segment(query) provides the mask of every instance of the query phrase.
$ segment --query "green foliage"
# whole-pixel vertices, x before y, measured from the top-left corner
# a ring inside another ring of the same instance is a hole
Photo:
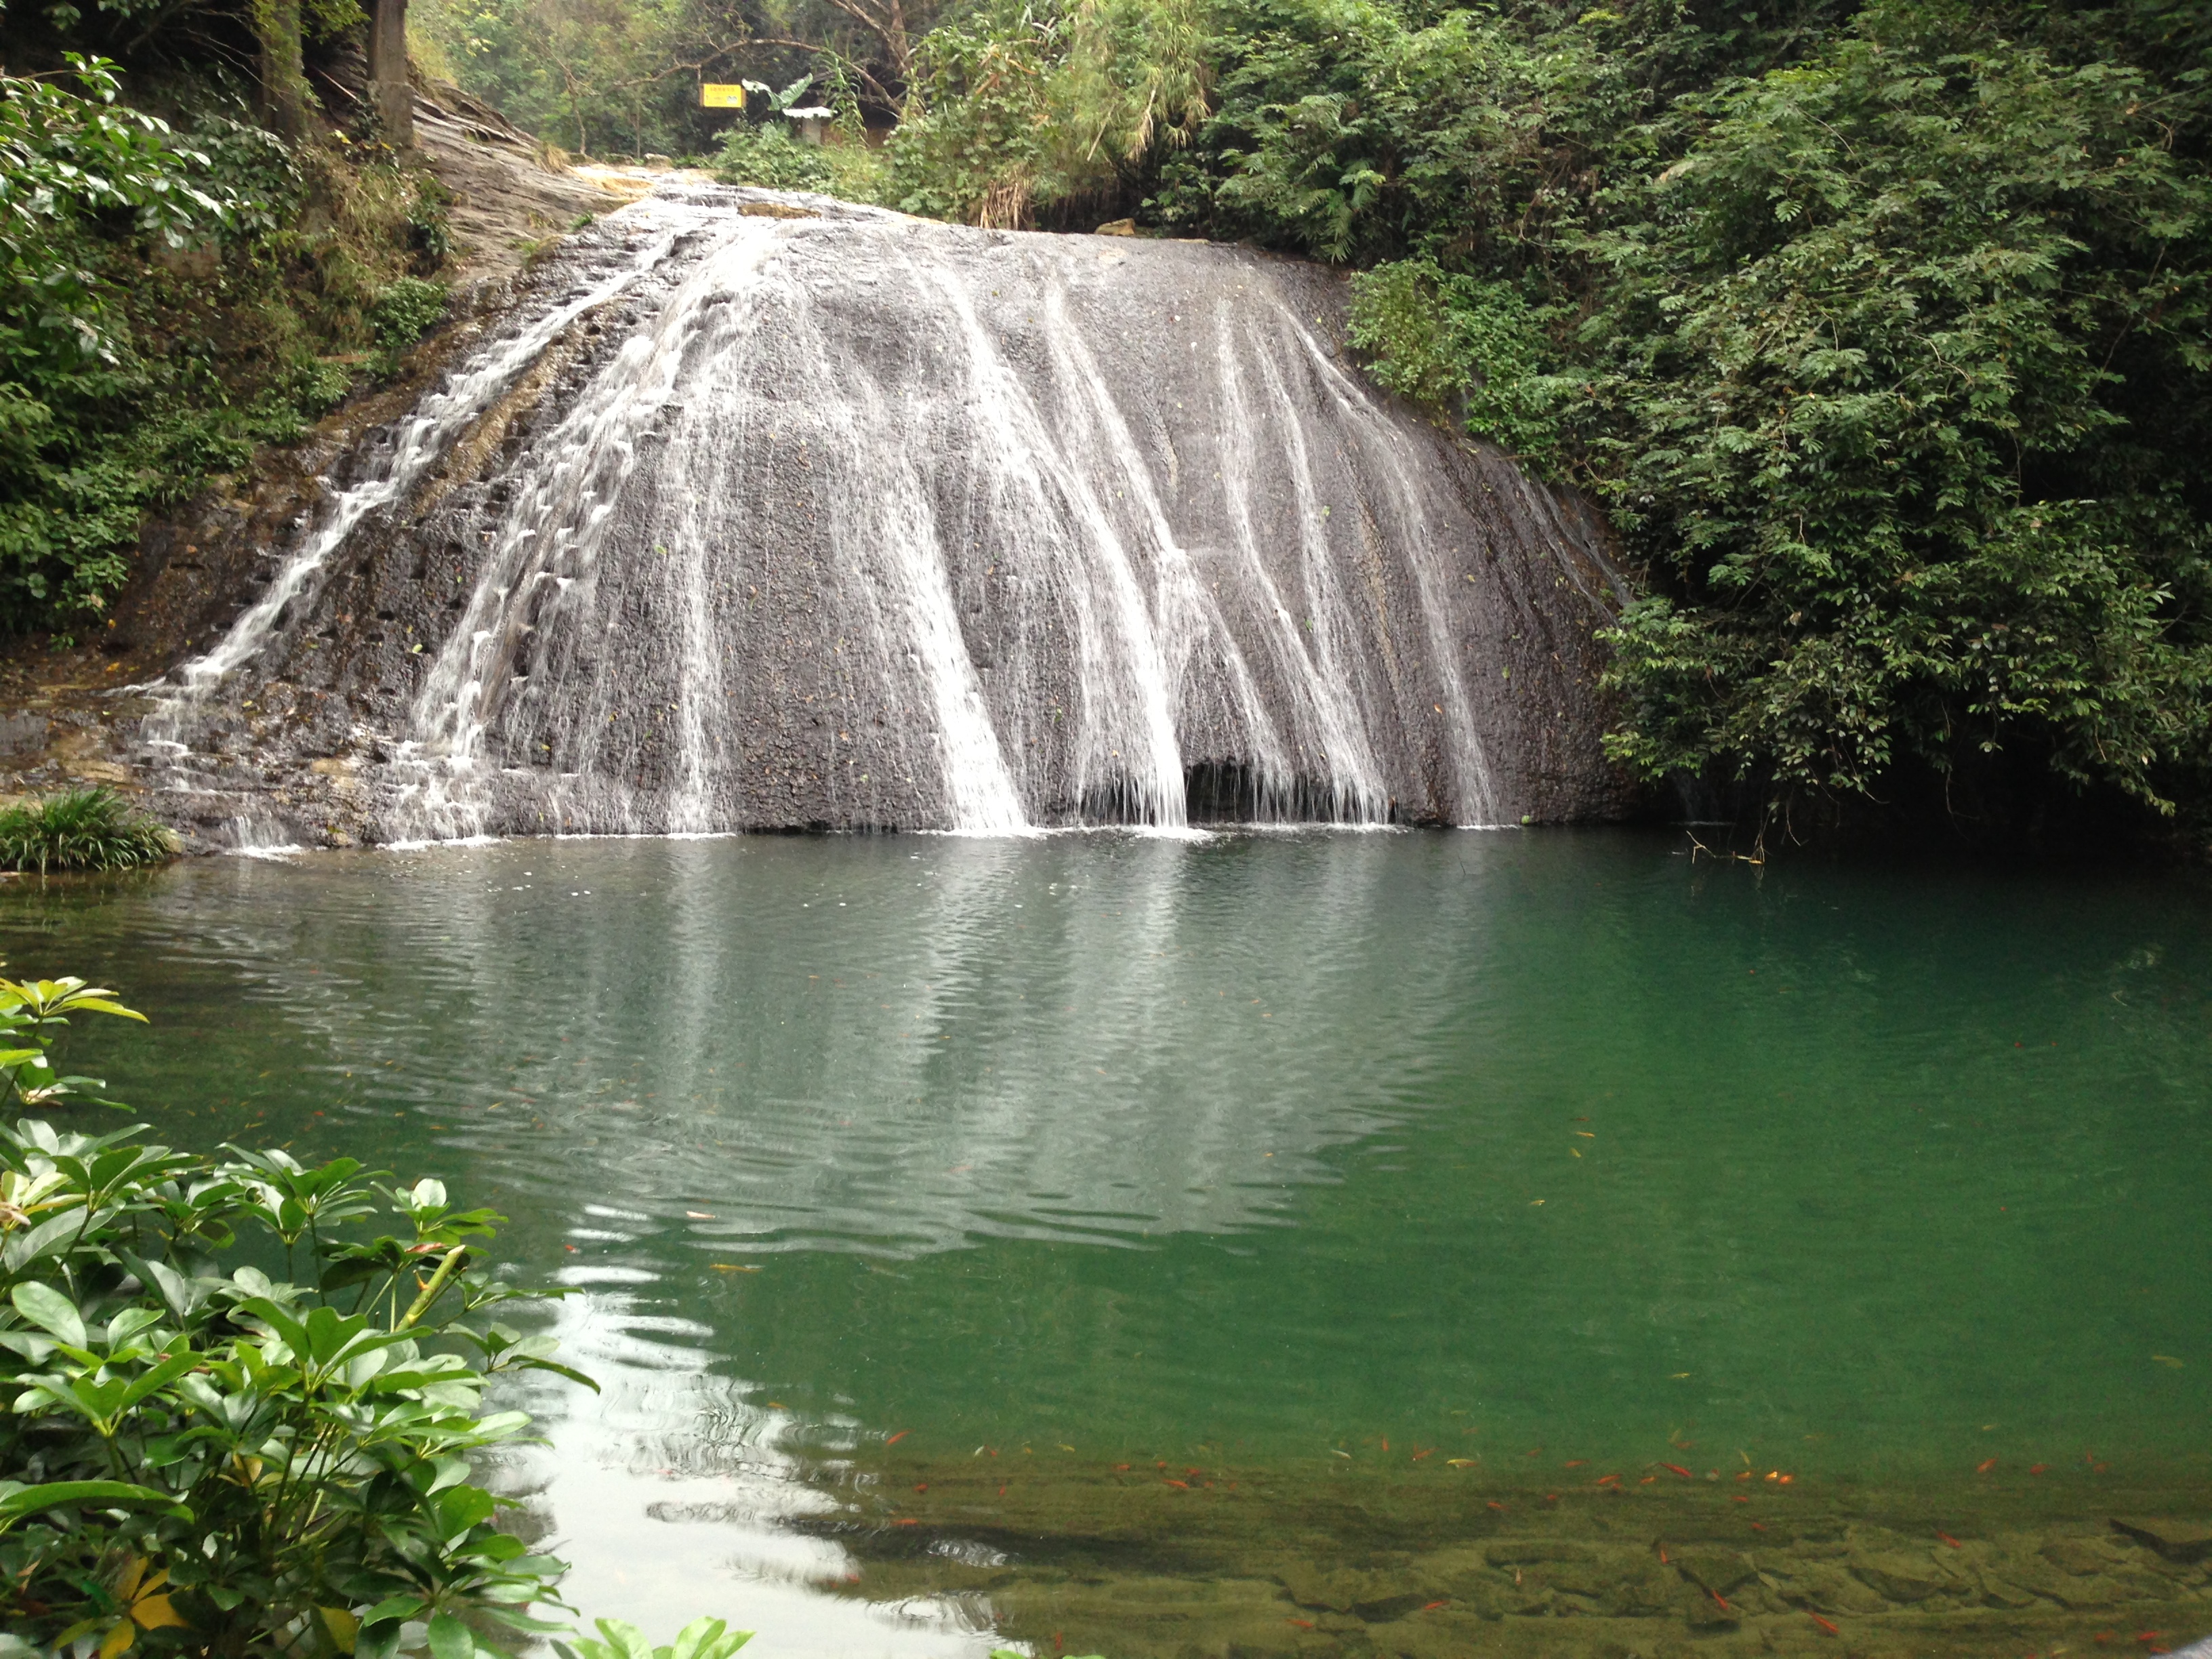
[[[369,320],[379,343],[389,350],[399,351],[416,342],[442,318],[449,293],[443,284],[410,276],[401,276],[382,289],[369,309]]]
[[[198,108],[182,131],[120,105],[113,65],[79,59],[74,92],[52,82],[0,75],[0,633],[71,627],[100,612],[127,577],[141,518],[189,496],[209,474],[243,468],[258,443],[289,441],[343,394],[353,376],[342,364],[374,343],[386,369],[396,355],[384,337],[405,317],[374,315],[400,270],[443,246],[443,192],[384,163],[355,164],[316,149],[295,149],[218,108]]]
[[[470,1455],[514,1441],[528,1425],[520,1413],[483,1411],[483,1390],[495,1376],[533,1368],[583,1380],[550,1358],[551,1342],[485,1316],[506,1304],[554,1293],[520,1291],[483,1273],[474,1261],[501,1218],[484,1209],[456,1209],[435,1179],[384,1186],[348,1158],[307,1169],[279,1150],[203,1158],[137,1139],[138,1128],[90,1136],[27,1117],[0,1133],[0,1380],[14,1406],[0,1425],[0,1656],[98,1651],[209,1656],[268,1651],[380,1659],[425,1651],[444,1659],[486,1650],[486,1632],[526,1636],[552,1627],[529,1613],[561,1569],[495,1525],[501,1501],[470,1480]],[[58,1030],[78,1012],[132,1015],[106,991],[68,980],[0,984],[0,1085],[22,1105],[48,1109],[98,1083],[55,1076],[49,1053]]]
[[[752,1632],[727,1631],[721,1620],[702,1618],[684,1627],[672,1644],[653,1647],[638,1627],[622,1620],[599,1620],[595,1622],[603,1639],[579,1638],[574,1643],[557,1642],[554,1644],[564,1659],[729,1659],[750,1640]]]
[[[692,154],[708,149],[722,122],[719,112],[700,110],[697,82],[719,46],[744,36],[744,25],[716,6],[699,0],[417,0],[410,13],[410,32],[428,40],[465,88],[489,101],[523,128],[582,154]],[[705,73],[708,80],[736,80],[734,70]]]
[[[1453,410],[1468,430],[1525,458],[1545,461],[1560,441],[1556,410],[1578,389],[1547,369],[1558,354],[1528,301],[1512,283],[1443,272],[1432,260],[1413,259],[1387,263],[1354,278],[1350,331],[1353,343],[1375,356],[1370,374],[1383,387],[1431,409]]]
[[[787,191],[826,191],[832,188],[836,177],[822,147],[802,143],[794,139],[782,121],[772,124],[740,121],[726,133],[714,161],[714,176],[723,183]]]
[[[1165,220],[1293,246],[1326,259],[1360,264],[1426,254],[1456,270],[1489,273],[1547,265],[1553,240],[1580,222],[1593,154],[1618,143],[1650,107],[1651,34],[1664,28],[1656,6],[1635,8],[1630,20],[1603,10],[1553,21],[1544,9],[1427,10],[1371,0],[1226,0],[1218,19],[1220,103],[1191,157],[1168,170],[1154,206]]]
[[[0,810],[0,867],[20,871],[115,871],[162,861],[176,854],[179,843],[172,830],[141,815],[110,790],[95,787]]]
[[[141,478],[145,456],[103,454],[74,440],[90,410],[128,397],[141,382],[118,295],[100,271],[106,224],[119,217],[139,237],[173,252],[250,227],[261,203],[214,176],[210,156],[179,143],[165,123],[118,105],[118,84],[109,64],[74,58],[81,94],[43,81],[0,74],[0,623],[96,611],[125,575],[124,553],[149,492]]]
[[[1812,64],[1717,95],[1698,141],[1651,183],[1622,192],[1620,228],[1592,240],[1613,283],[1604,307],[1581,331],[1602,371],[1587,420],[1591,453],[1619,525],[1679,586],[1623,619],[1615,679],[1635,714],[1613,749],[1646,771],[1711,767],[1795,787],[1869,793],[1901,757],[1948,768],[1961,750],[2027,743],[2069,780],[2113,787],[2165,811],[2175,787],[2203,788],[2212,645],[2206,618],[2207,254],[2212,252],[2212,185],[2170,146],[2171,100],[2143,73],[2105,63],[2066,66],[2039,51],[1905,10],[1874,15]]]
[[[1042,210],[1111,202],[1158,157],[1186,142],[1204,115],[1209,75],[1196,0],[1078,0],[1074,5],[986,0],[937,27],[921,43],[904,121],[890,140],[887,198],[906,211],[992,226],[1025,226]]]
[[[386,376],[395,372],[400,356],[443,318],[449,294],[446,285],[404,275],[383,289],[368,308],[368,319],[379,347],[380,372]]]

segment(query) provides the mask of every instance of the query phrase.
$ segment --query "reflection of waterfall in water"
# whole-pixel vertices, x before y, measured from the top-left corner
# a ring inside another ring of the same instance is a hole
[[[171,781],[215,800],[275,797],[298,823],[345,822],[380,840],[537,830],[697,832],[760,826],[919,826],[989,832],[1100,820],[1176,828],[1195,819],[1488,822],[1606,814],[1619,799],[1597,751],[1592,639],[1613,592],[1583,523],[1497,456],[1471,453],[1367,390],[1333,345],[1342,286],[1327,272],[1226,247],[975,232],[846,208],[819,219],[744,216],[723,191],[642,203],[605,232],[609,264],[426,406],[374,483],[351,490],[218,648],[185,672],[189,694],[155,734],[179,755]],[[565,356],[488,442],[463,429],[516,381],[532,342]]]
[[[564,1361],[586,1370],[604,1388],[588,1411],[577,1411],[575,1389],[538,1378],[509,1389],[508,1400],[538,1419],[546,1443],[509,1455],[500,1481],[550,1533],[540,1547],[572,1564],[561,1593],[587,1616],[629,1618],[663,1640],[692,1616],[718,1616],[759,1633],[750,1651],[770,1659],[978,1659],[1004,1644],[992,1637],[993,1609],[988,1596],[955,1594],[882,1600],[822,1591],[861,1580],[862,1565],[843,1543],[798,1529],[832,1523],[844,1510],[841,1501],[800,1479],[833,1435],[860,1437],[856,1421],[799,1425],[789,1413],[751,1402],[746,1383],[711,1373],[703,1346],[715,1333],[691,1320],[655,1311],[616,1271],[581,1269],[563,1276],[583,1293],[557,1304],[550,1326]],[[605,1239],[623,1240],[625,1223],[644,1219],[609,1206],[594,1206],[591,1228]]]
[[[331,1108],[351,1151],[409,1179],[427,1173],[514,1218],[498,1246],[519,1281],[551,1274],[579,1292],[550,1312],[564,1359],[595,1377],[604,1395],[525,1377],[501,1401],[531,1411],[550,1443],[502,1459],[501,1488],[525,1498],[547,1550],[577,1564],[565,1592],[586,1615],[633,1618],[664,1640],[683,1617],[711,1613],[763,1632],[757,1651],[792,1659],[967,1659],[991,1647],[983,1597],[887,1593],[829,1526],[865,1495],[802,1483],[799,1473],[903,1426],[825,1400],[767,1358],[774,1305],[758,1293],[826,1255],[897,1271],[997,1241],[1150,1255],[1170,1237],[1281,1232],[1312,1188],[1340,1181],[1342,1149],[1422,1109],[1434,1034],[1453,1025],[1452,970],[1487,935],[1480,879],[1409,890],[1390,874],[1407,853],[1461,870],[1444,841],[1266,836],[1252,842],[1127,838],[584,842],[261,863],[201,860],[146,898],[161,919],[131,954],[220,974],[210,1018],[255,1023],[245,1056],[287,1055],[286,1092],[255,1108],[287,1117]],[[179,1047],[186,1074],[224,1076],[202,1047]]]

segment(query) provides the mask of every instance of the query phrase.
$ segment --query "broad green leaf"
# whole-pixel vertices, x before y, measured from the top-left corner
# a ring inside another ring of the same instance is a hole
[[[156,1508],[188,1521],[192,1512],[170,1494],[146,1486],[112,1480],[85,1480],[18,1486],[0,1494],[0,1529],[27,1516],[72,1504],[92,1504],[102,1507]]]
[[[143,1014],[109,1000],[107,994],[97,991],[89,991],[75,995],[70,1000],[69,1006],[73,1008],[81,1008],[149,1023]]]
[[[725,1620],[704,1616],[684,1626],[667,1649],[660,1650],[670,1659],[728,1659],[751,1638],[752,1632],[727,1632]]]
[[[465,1623],[451,1613],[441,1612],[433,1616],[428,1624],[428,1644],[434,1659],[473,1659],[477,1650],[475,1638]]]
[[[72,1208],[52,1215],[27,1231],[10,1232],[0,1251],[0,1260],[11,1274],[20,1274],[33,1263],[61,1252],[82,1235],[94,1237],[114,1213],[112,1208],[105,1209],[88,1219],[81,1208]]]
[[[125,1412],[196,1367],[202,1358],[186,1348],[161,1361],[131,1382],[114,1409]]]
[[[180,1321],[188,1319],[204,1297],[204,1292],[182,1273],[163,1261],[140,1258],[127,1252],[118,1252],[125,1262],[142,1282],[158,1293],[172,1314]]]
[[[377,1603],[361,1614],[361,1622],[364,1626],[380,1625],[387,1621],[401,1621],[418,1616],[425,1605],[420,1596],[398,1594]]]
[[[74,1304],[58,1291],[44,1284],[33,1281],[17,1285],[10,1293],[13,1304],[26,1319],[71,1346],[81,1349],[87,1346],[87,1330]]]
[[[558,1362],[538,1358],[524,1358],[511,1362],[500,1369],[506,1370],[526,1369],[540,1370],[556,1375],[586,1387],[596,1394],[602,1392],[600,1386],[595,1379],[583,1371]]]
[[[142,1307],[125,1308],[109,1321],[105,1334],[105,1341],[111,1353],[125,1346],[131,1338],[161,1323],[161,1310]]]

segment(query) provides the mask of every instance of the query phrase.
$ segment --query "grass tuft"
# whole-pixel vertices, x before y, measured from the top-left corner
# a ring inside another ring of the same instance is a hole
[[[0,868],[19,871],[113,871],[154,864],[175,855],[180,848],[175,832],[141,814],[108,788],[96,787],[72,792],[0,810]]]

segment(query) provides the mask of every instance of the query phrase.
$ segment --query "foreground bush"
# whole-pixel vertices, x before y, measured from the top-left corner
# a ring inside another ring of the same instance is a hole
[[[70,793],[0,810],[0,868],[37,872],[112,871],[155,863],[177,854],[179,844],[173,831],[141,815],[110,790],[95,788]]]
[[[562,1293],[518,1289],[488,1275],[474,1258],[502,1217],[453,1206],[436,1179],[381,1185],[349,1158],[307,1169],[280,1151],[199,1157],[138,1139],[138,1127],[95,1136],[27,1116],[0,1134],[0,1395],[12,1401],[0,1435],[0,1659],[51,1654],[336,1655],[471,1659],[490,1638],[562,1628],[532,1614],[563,1568],[494,1526],[502,1501],[471,1480],[470,1457],[524,1433],[524,1414],[483,1409],[489,1379],[526,1367],[589,1381],[549,1358],[554,1343],[489,1318],[506,1304]],[[140,1018],[105,991],[67,980],[0,985],[0,1091],[34,1110],[66,1103],[98,1083],[55,1073],[49,1051],[58,1029],[82,1012]],[[725,1659],[745,1638],[705,1620],[678,1638],[685,1659]]]

